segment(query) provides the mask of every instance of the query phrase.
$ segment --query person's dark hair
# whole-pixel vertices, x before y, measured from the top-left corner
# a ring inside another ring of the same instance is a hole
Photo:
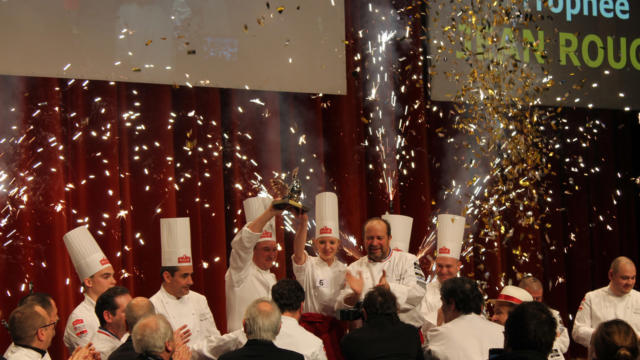
[[[471,313],[480,314],[484,303],[484,299],[482,294],[475,281],[471,279],[463,277],[456,277],[447,280],[443,283],[440,292],[443,303],[448,304],[454,303],[457,311],[463,314],[469,314]]]
[[[103,327],[107,324],[104,318],[104,311],[108,311],[110,314],[115,315],[118,305],[116,302],[116,297],[129,294],[129,290],[127,288],[120,286],[115,286],[105,291],[102,295],[100,295],[96,301],[95,312],[99,320],[100,326]]]
[[[272,300],[275,302],[282,313],[289,311],[290,312],[294,312],[300,309],[301,304],[305,298],[305,293],[303,288],[296,280],[290,279],[283,279],[279,281],[272,287],[271,292]]]
[[[592,338],[592,342],[597,360],[637,360],[639,353],[637,335],[629,324],[624,321],[619,319],[602,322],[595,331]]]
[[[365,231],[365,229],[368,224],[374,221],[379,221],[383,222],[386,226],[387,230],[387,236],[391,236],[391,227],[390,223],[386,220],[382,218],[378,217],[374,217],[369,219],[364,223],[362,230],[362,234],[364,237]]]
[[[526,350],[539,352],[546,357],[551,351],[556,335],[557,324],[556,320],[546,305],[540,302],[532,301],[528,301],[520,304],[511,311],[505,325],[505,348],[508,350]]]
[[[177,266],[164,266],[162,267],[161,268],[161,272],[160,270],[161,277],[164,281],[164,279],[163,275],[165,271],[168,272],[172,278],[179,269]]]
[[[388,289],[382,286],[376,286],[366,294],[363,302],[363,306],[368,318],[369,316],[382,315],[397,314],[397,300],[394,294]]]
[[[37,293],[32,293],[24,297],[19,301],[18,306],[29,304],[35,304],[43,308],[47,313],[51,314],[53,311],[53,301],[52,297],[48,294],[40,292],[35,292]]]

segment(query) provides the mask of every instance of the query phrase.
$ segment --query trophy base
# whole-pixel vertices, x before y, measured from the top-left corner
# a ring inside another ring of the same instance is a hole
[[[286,210],[296,214],[304,213],[308,212],[308,208],[300,203],[290,199],[283,199],[274,201],[272,206],[276,209],[281,210]]]

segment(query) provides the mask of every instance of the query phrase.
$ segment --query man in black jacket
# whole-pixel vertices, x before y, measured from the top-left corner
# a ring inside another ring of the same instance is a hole
[[[247,360],[251,359],[280,360],[304,360],[303,355],[292,351],[279,348],[274,345],[273,341],[279,332],[281,325],[281,314],[276,304],[271,300],[264,298],[259,298],[251,303],[246,310],[243,322],[243,328],[248,340],[242,348],[225,354],[219,357],[219,360]]]
[[[136,297],[129,302],[125,309],[125,320],[129,330],[132,330],[133,328],[139,320],[147,316],[155,314],[155,310],[153,305],[149,299],[144,297]],[[137,358],[139,354],[134,351],[131,335],[127,340],[114,351],[113,351],[107,360],[133,360]]]
[[[352,331],[341,340],[341,347],[344,358],[348,360],[383,359],[393,359],[397,360],[406,359],[423,359],[423,353],[418,329],[399,320],[397,312],[397,303],[395,295],[385,286],[376,286],[366,294],[363,303],[365,322],[363,327]]]

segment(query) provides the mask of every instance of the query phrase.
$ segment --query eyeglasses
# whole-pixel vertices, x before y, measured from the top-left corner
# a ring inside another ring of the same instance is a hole
[[[46,328],[53,325],[54,326],[58,323],[59,319],[55,321],[39,327],[39,329],[44,328]]]

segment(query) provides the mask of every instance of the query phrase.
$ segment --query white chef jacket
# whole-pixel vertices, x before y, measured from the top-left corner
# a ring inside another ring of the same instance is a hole
[[[564,360],[563,354],[567,352],[570,344],[569,334],[567,329],[564,325],[561,317],[558,311],[554,309],[549,308],[557,323],[557,332],[559,334],[554,341],[553,347],[551,352],[548,357],[549,360]]]
[[[155,308],[156,313],[164,315],[168,320],[174,330],[186,324],[192,333],[189,341],[187,344],[192,350],[192,359],[204,358],[204,354],[198,351],[200,348],[196,346],[210,336],[221,336],[217,328],[212,314],[209,308],[206,298],[202,295],[193,291],[189,291],[188,294],[179,299],[168,293],[162,285],[159,291],[150,298]]]
[[[125,334],[122,339],[118,339],[114,334],[103,328],[98,327],[98,329],[91,339],[91,343],[92,343],[96,351],[100,353],[102,359],[108,359],[109,355],[125,341],[127,340],[128,334]]]
[[[281,318],[282,320],[282,326],[274,342],[277,347],[297,352],[303,355],[306,360],[327,360],[327,358],[322,340],[302,327],[295,318],[283,315]]]
[[[436,279],[426,285],[426,291],[419,308],[420,313],[424,320],[422,327],[423,334],[427,333],[429,329],[437,326],[437,320],[438,312],[442,305],[441,297],[440,293],[441,283]]]
[[[608,286],[587,293],[581,303],[576,314],[572,335],[573,339],[578,343],[588,348],[590,343],[592,334],[600,323],[614,319],[621,319],[627,322],[633,328],[636,333],[640,334],[640,292],[632,289],[631,292],[622,296],[616,296]]]
[[[95,312],[95,301],[86,294],[84,294],[84,299],[72,312],[68,318],[63,339],[65,344],[71,354],[76,348],[87,344],[96,332],[99,326],[99,321]]]
[[[304,312],[319,313],[328,316],[335,316],[335,300],[345,284],[346,265],[336,259],[330,266],[321,258],[307,255],[305,263],[299,266],[292,260],[294,275],[303,288],[305,292]]]
[[[10,360],[51,360],[50,356],[47,351],[44,356],[32,349],[20,346],[18,346],[13,343],[12,342],[3,355],[5,359]]]
[[[449,322],[430,329],[427,334],[428,347],[431,351],[433,355],[437,356],[439,360],[487,360],[490,348],[503,348],[504,344],[503,326],[489,321],[479,315],[473,314],[462,315]]]
[[[261,234],[252,232],[246,225],[236,235],[231,243],[232,250],[230,256],[229,263],[229,267],[225,275],[226,307],[227,315],[227,327],[229,332],[241,329],[245,310],[251,302],[258,298],[263,297],[270,298],[271,287],[277,282],[274,274],[267,270],[263,270],[254,264],[253,259],[253,250],[258,241]]]
[[[417,327],[422,327],[423,320],[418,308],[425,293],[425,277],[415,255],[394,249],[390,253],[388,257],[379,262],[372,261],[365,256],[350,264],[347,269],[353,276],[358,276],[358,272],[362,273],[364,283],[361,301],[368,291],[378,284],[384,270],[391,290],[397,299],[398,307],[398,315],[401,321]],[[354,292],[346,283],[337,300],[335,308],[340,309],[349,308],[343,300]]]

